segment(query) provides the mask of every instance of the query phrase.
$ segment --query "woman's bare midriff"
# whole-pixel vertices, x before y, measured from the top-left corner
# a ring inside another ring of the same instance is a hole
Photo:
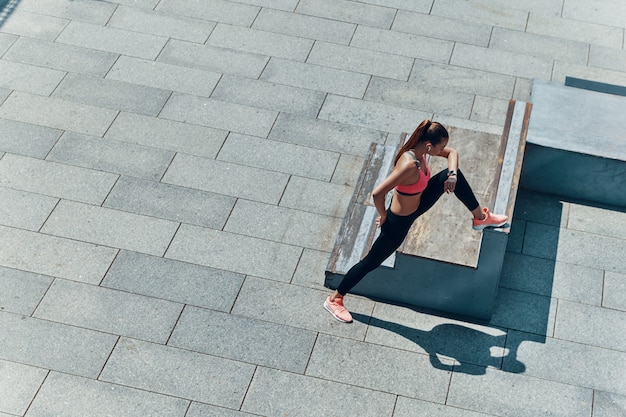
[[[419,206],[421,199],[421,193],[416,195],[409,196],[400,194],[394,190],[394,194],[392,200],[390,208],[392,213],[401,216],[406,216],[411,214],[415,212]]]

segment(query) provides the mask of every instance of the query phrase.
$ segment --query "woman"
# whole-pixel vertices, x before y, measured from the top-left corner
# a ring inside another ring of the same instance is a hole
[[[381,233],[372,246],[367,256],[349,270],[335,291],[324,301],[324,307],[340,322],[352,322],[352,316],[344,306],[343,298],[365,275],[376,268],[400,246],[414,221],[433,206],[444,193],[454,193],[473,215],[473,229],[481,230],[487,227],[501,227],[507,225],[508,217],[504,215],[496,215],[479,205],[471,188],[463,175],[458,169],[458,156],[457,151],[447,146],[449,138],[448,132],[440,123],[424,120],[419,125],[409,139],[399,150],[394,161],[394,169],[384,181],[375,188],[372,195],[375,206],[379,216],[376,220],[377,227],[381,227]],[[448,168],[432,176],[426,160],[426,154],[447,158]],[[395,188],[390,207],[385,209],[385,195]]]

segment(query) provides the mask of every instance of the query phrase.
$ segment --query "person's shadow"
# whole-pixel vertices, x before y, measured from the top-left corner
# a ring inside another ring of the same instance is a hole
[[[518,346],[508,346],[504,348],[507,334],[502,330],[494,329],[495,336],[475,329],[458,324],[448,323],[438,325],[427,331],[413,328],[357,313],[351,313],[354,320],[395,333],[418,345],[428,353],[432,366],[438,369],[476,375],[485,374],[487,366],[502,369],[503,358],[507,358],[509,372],[521,373],[525,371],[525,365],[516,359],[517,350]]]

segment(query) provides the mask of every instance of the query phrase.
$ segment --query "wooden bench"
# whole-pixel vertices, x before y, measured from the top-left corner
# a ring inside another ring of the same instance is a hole
[[[491,316],[510,229],[489,229],[479,232],[471,229],[471,215],[459,200],[452,195],[445,195],[435,206],[415,222],[401,247],[381,266],[366,276],[351,292],[374,299],[431,310],[445,314],[488,321]],[[452,127],[448,128],[450,135],[450,145],[459,151],[461,168],[475,192],[480,203],[490,208],[493,212],[504,213],[512,217],[521,170],[530,105],[526,103],[510,101],[504,132],[501,136]],[[365,255],[379,232],[374,221],[377,215],[371,199],[372,189],[392,171],[394,157],[407,135],[403,133],[396,144],[388,145],[372,144],[365,161],[327,267],[325,285],[334,290],[347,271]],[[433,158],[430,163],[432,173],[446,167],[445,158]]]

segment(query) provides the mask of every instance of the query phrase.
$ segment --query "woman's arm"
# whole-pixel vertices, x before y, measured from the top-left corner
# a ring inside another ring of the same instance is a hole
[[[447,147],[443,147],[445,148],[440,152],[438,156],[447,158],[448,164],[448,177],[444,184],[444,189],[446,193],[454,192],[456,184],[457,179],[458,163],[458,153],[455,149]]]
[[[391,173],[377,186],[375,188],[372,193],[372,198],[377,211],[380,217],[375,221],[380,227],[386,219],[386,208],[385,203],[386,195],[396,186],[403,183],[407,175],[414,171],[414,161],[409,162],[403,158],[401,158],[396,165]]]

